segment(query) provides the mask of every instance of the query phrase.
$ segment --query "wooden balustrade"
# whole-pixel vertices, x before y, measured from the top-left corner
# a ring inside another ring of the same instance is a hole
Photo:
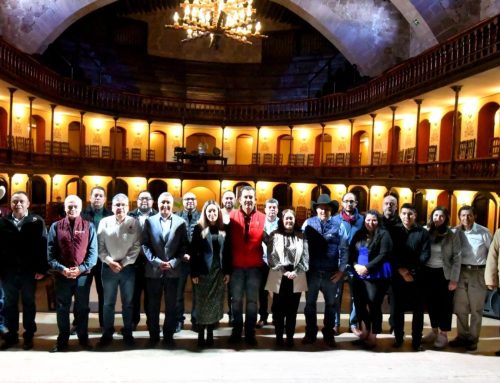
[[[91,111],[142,119],[146,117],[161,121],[185,121],[210,124],[225,124],[244,125],[249,123],[261,125],[270,124],[318,122],[339,119],[366,112],[375,108],[408,98],[408,94],[422,92],[498,65],[500,58],[500,35],[499,26],[500,14],[481,23],[457,36],[394,67],[365,84],[344,93],[338,93],[315,99],[262,103],[221,103],[154,97],[122,92],[103,86],[91,86],[64,78],[43,66],[31,57],[0,39],[0,78],[46,99],[68,106]]]

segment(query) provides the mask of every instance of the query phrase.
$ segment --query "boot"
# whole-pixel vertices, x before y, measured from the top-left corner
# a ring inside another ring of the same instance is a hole
[[[205,345],[205,326],[198,325],[198,339],[197,343],[199,347],[204,347]]]
[[[206,343],[205,341],[206,346],[213,346],[214,342],[213,335],[213,331],[214,327],[213,325],[209,325],[208,327],[207,325],[207,332]]]

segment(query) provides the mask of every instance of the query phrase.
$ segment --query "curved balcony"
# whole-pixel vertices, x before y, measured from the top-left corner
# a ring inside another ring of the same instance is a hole
[[[393,68],[364,85],[340,94],[334,94],[317,99],[311,99],[283,102],[261,103],[227,103],[205,102],[144,96],[137,94],[126,93],[103,87],[90,86],[66,79],[42,66],[32,58],[0,39],[0,78],[36,95],[56,103],[79,109],[124,117],[161,121],[172,121],[184,123],[216,124],[221,126],[232,125],[274,125],[331,121],[369,112],[377,108],[391,104],[499,65],[500,61],[500,33],[499,28],[500,14],[485,21],[457,36]]]

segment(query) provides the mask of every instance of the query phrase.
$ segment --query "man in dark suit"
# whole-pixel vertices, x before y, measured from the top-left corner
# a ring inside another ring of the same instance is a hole
[[[153,347],[159,340],[159,318],[162,292],[164,293],[165,305],[165,318],[163,326],[163,341],[166,346],[174,346],[173,337],[176,327],[176,300],[180,271],[179,266],[186,251],[188,241],[186,224],[183,218],[173,214],[173,196],[167,192],[163,192],[158,199],[159,213],[147,219],[144,227],[142,245],[143,251],[148,261],[145,272],[147,293],[149,298],[148,307],[148,326],[150,337],[150,343]]]

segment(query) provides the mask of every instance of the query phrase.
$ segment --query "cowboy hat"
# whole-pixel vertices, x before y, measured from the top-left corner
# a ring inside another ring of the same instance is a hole
[[[337,212],[339,207],[339,203],[335,200],[331,200],[330,196],[326,194],[321,194],[318,198],[316,202],[312,201],[312,209],[314,210],[316,209],[318,205],[325,204],[331,207],[332,213],[333,214]]]

